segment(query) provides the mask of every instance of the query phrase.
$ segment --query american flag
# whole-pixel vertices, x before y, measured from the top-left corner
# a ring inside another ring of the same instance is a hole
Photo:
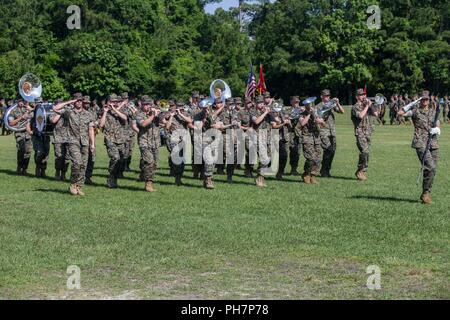
[[[249,78],[248,76],[247,86],[245,94],[245,97],[253,97],[256,89],[256,81],[255,76],[253,72],[253,65],[250,66]]]

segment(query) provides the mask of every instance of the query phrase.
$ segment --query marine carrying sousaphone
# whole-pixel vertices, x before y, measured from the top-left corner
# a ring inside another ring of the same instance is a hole
[[[18,87],[19,93],[24,100],[28,102],[35,102],[35,100],[41,96],[42,92],[42,85],[40,79],[35,75],[31,73],[26,73],[19,81]],[[19,105],[15,104],[8,109],[5,113],[4,118],[4,123],[6,128],[11,131],[16,132],[22,132],[26,130],[26,126],[31,119],[25,119],[14,126],[11,126],[9,122],[9,118],[11,114]]]

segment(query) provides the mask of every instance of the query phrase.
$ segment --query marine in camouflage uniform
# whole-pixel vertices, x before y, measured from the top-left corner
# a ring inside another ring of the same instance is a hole
[[[241,109],[238,113],[240,123],[240,127],[244,132],[248,132],[248,130],[251,130],[251,112],[254,108],[254,103],[250,97],[245,97],[245,107]],[[244,168],[245,166],[245,176],[248,178],[253,178],[253,171],[254,165],[250,163],[249,148],[249,140],[247,137],[245,140],[245,151],[246,151]],[[238,160],[241,161],[241,159]]]
[[[291,108],[283,108],[281,105],[276,108],[272,108],[271,114],[272,120],[272,124],[271,122],[272,129],[276,129],[279,130],[279,141],[278,145],[279,153],[279,164],[278,171],[276,176],[277,180],[282,180],[285,168],[287,163],[289,152],[289,142],[291,141],[290,134],[292,130],[292,122],[290,116]]]
[[[47,165],[50,149],[50,136],[44,133],[39,131],[36,125],[35,111],[39,104],[43,103],[42,98],[37,98],[35,102],[35,107],[31,114],[32,119],[27,125],[26,129],[32,137],[32,141],[34,152],[34,158],[36,167],[35,170],[35,176],[39,178],[46,178],[46,173]]]
[[[99,125],[98,121],[101,110],[97,103],[91,103],[90,96],[83,96],[83,108],[91,113],[95,123],[94,131],[96,137],[99,129]],[[86,171],[85,183],[89,185],[93,184],[92,179],[94,169],[95,165],[96,155],[96,150],[91,151],[89,149],[89,154],[87,166]]]
[[[444,106],[443,110],[444,116],[444,122],[447,123],[449,122],[450,118],[450,98],[447,96],[445,96],[444,99]]]
[[[359,157],[358,168],[355,174],[359,181],[363,181],[367,180],[367,173],[371,148],[371,139],[374,129],[370,121],[370,116],[377,116],[377,112],[373,110],[371,101],[367,99],[364,89],[357,89],[357,102],[352,108],[351,118],[354,125],[356,141],[359,152]]]
[[[53,124],[54,128],[53,133],[53,140],[55,163],[55,179],[63,181],[66,179],[66,175],[70,161],[68,153],[68,144],[67,146],[68,138],[68,127],[59,113],[54,113],[50,120]],[[62,105],[61,107],[67,106],[69,102],[63,102],[60,100],[58,100],[55,106]]]
[[[336,132],[335,117],[334,112],[341,114],[344,114],[345,112],[344,108],[339,104],[339,99],[333,98],[334,108],[330,110],[321,116],[324,121],[324,124],[320,126],[320,134],[321,146],[323,150],[323,155],[321,171],[320,170],[321,177],[327,178],[331,177],[331,169],[337,146],[336,141]],[[322,101],[315,107],[319,110],[326,104],[331,102],[330,98],[331,94],[329,89],[324,89],[321,93],[321,97]]]
[[[222,132],[223,146],[223,165],[226,165],[227,181],[228,183],[232,183],[232,180],[236,166],[237,160],[237,134],[236,129],[240,129],[239,116],[238,112],[235,108],[234,103],[234,99],[231,98],[226,100],[226,104],[224,109],[219,114],[216,122],[218,125],[218,129]]]
[[[270,108],[266,105],[263,97],[259,96],[256,100],[256,107],[250,111],[251,121],[251,129],[249,129],[249,133],[254,132],[258,138],[258,146],[257,150],[258,160],[257,176],[255,180],[256,187],[266,187],[264,174],[263,171],[270,167],[271,151],[271,134],[270,129],[272,129],[271,125],[274,121],[273,117],[270,113]],[[261,153],[260,145],[265,147],[264,153]]]
[[[281,180],[284,174],[288,159],[291,167],[290,175],[297,176],[298,174],[298,167],[301,151],[301,137],[297,135],[295,128],[298,122],[299,116],[302,111],[300,104],[300,100],[298,96],[293,96],[291,99],[291,105],[282,109],[282,118],[285,120],[290,120],[280,131],[280,142],[279,147],[280,159],[279,168],[276,179]]]
[[[305,109],[300,115],[298,123],[295,129],[297,133],[301,138],[303,150],[303,154],[305,158],[304,171],[302,175],[303,181],[307,184],[316,184],[319,182],[315,179],[319,174],[322,152],[320,134],[320,125],[324,125],[324,121],[316,115],[315,107],[311,103],[305,105]]]
[[[132,125],[133,120],[135,120],[136,109],[129,103],[129,97],[127,92],[121,94],[121,100],[127,102],[124,108],[128,109],[128,118],[124,126],[125,141],[124,150],[124,160],[122,165],[121,172],[120,176],[123,177],[123,171],[131,171],[130,166],[132,159],[133,150],[135,142],[136,136],[136,132],[133,130]]]
[[[108,155],[110,159],[109,166],[109,176],[107,180],[107,184],[109,188],[118,188],[117,181],[120,175],[122,166],[124,161],[125,151],[125,143],[128,138],[128,134],[125,130],[125,124],[128,120],[128,114],[124,104],[115,94],[110,94],[107,105],[104,107],[103,114],[100,120],[100,126],[103,130],[104,136],[104,140]]]
[[[78,93],[74,95],[74,100],[69,102],[75,105],[71,108],[63,108],[65,104],[56,105],[54,108],[54,112],[61,115],[67,128],[67,146],[69,157],[72,163],[71,172],[71,185],[69,190],[72,195],[78,195],[83,196],[85,195],[82,190],[85,180],[85,173],[87,165],[89,153],[89,149],[94,150],[95,148],[94,120],[91,113],[83,108],[82,101],[82,95]]]
[[[423,191],[421,197],[422,202],[429,205],[432,201],[431,195],[433,183],[436,173],[439,156],[439,151],[438,136],[440,135],[439,120],[436,124],[436,128],[434,125],[437,109],[431,105],[429,91],[424,91],[420,103],[420,107],[408,110],[400,109],[400,114],[411,117],[414,125],[414,137],[412,143],[412,148],[416,149],[417,156],[420,162],[424,161],[423,176]],[[432,137],[430,146],[428,146],[428,140],[430,136]]]
[[[180,134],[174,134],[178,130],[188,130],[190,124],[192,124],[192,120],[189,116],[184,110],[184,104],[181,100],[176,103],[176,108],[171,110],[168,114],[165,121],[166,137],[167,145],[169,152],[169,165],[175,178],[175,182],[177,186],[182,185],[182,177],[184,173],[185,166],[185,162],[184,160],[179,164],[174,163],[171,156],[174,149],[185,137]],[[178,155],[181,159],[184,159],[184,149],[180,148]]]
[[[145,98],[141,100],[142,111],[137,112],[135,121],[139,129],[138,138],[138,142],[141,154],[142,172],[142,176],[145,183],[145,190],[148,192],[154,192],[153,184],[158,162],[159,154],[159,147],[161,146],[160,133],[159,118],[160,110],[153,107],[151,99]]]
[[[27,175],[27,171],[33,147],[31,138],[31,134],[27,130],[20,132],[16,132],[14,133],[16,141],[17,155],[17,174],[22,175]],[[15,127],[20,123],[24,121],[30,120],[32,116],[32,109],[25,104],[22,99],[20,99],[17,106],[10,114],[8,120],[10,126]]]

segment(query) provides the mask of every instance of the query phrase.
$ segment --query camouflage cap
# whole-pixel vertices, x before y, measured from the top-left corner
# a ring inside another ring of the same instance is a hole
[[[263,93],[263,97],[266,98],[270,98],[271,96],[269,91],[267,91]]]
[[[300,100],[299,96],[292,96],[291,99],[291,101],[295,103],[295,102],[298,103],[300,102]]]
[[[199,98],[200,99],[202,100],[206,98],[205,97],[204,95],[200,95]]]
[[[226,104],[230,104],[234,103],[234,99],[232,98],[228,98],[225,100]]]
[[[239,104],[243,103],[242,102],[242,101],[241,97],[237,97],[234,99],[234,103]]]
[[[145,96],[142,96],[140,100],[142,105],[146,105],[153,104],[153,100],[147,95],[143,95]]]
[[[90,100],[90,96],[84,96],[83,99],[83,103],[90,103],[91,101]]]
[[[176,107],[181,107],[185,105],[185,103],[181,100],[177,100],[176,105],[178,106]]]
[[[116,102],[120,101],[117,95],[113,93],[114,94],[110,94],[108,98],[108,101],[112,102]]]
[[[76,100],[83,100],[83,95],[80,93],[76,93],[74,94],[73,95],[73,99]]]
[[[122,100],[126,100],[129,99],[129,96],[127,92],[125,92],[121,94],[121,98]]]
[[[325,89],[321,91],[321,96],[330,96],[331,94],[329,89]]]
[[[215,98],[214,103],[215,104],[217,104],[222,103],[222,99],[219,97],[217,98]]]
[[[199,98],[199,96],[200,96],[198,91],[193,91],[192,93],[192,97],[195,98]]]
[[[257,97],[255,101],[257,102],[255,103],[264,103],[264,97],[260,95],[260,96]]]
[[[34,103],[42,103],[43,101],[42,97],[37,97],[34,101]]]
[[[253,102],[251,98],[252,97],[246,97],[245,99],[245,103],[248,104]]]
[[[169,106],[175,106],[176,105],[175,100],[172,99],[168,101]]]
[[[424,90],[421,95],[422,100],[423,99],[428,99],[429,101],[430,97],[430,92],[428,90]]]
[[[365,90],[366,89],[359,88],[356,92],[356,93],[358,96],[365,95],[366,95]]]

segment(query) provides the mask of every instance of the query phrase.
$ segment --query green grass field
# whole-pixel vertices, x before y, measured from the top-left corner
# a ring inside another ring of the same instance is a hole
[[[308,186],[299,182],[301,177],[289,177],[284,181],[268,180],[268,188],[260,190],[238,170],[234,185],[225,184],[226,176],[215,176],[216,189],[212,191],[203,190],[201,181],[193,180],[191,170],[186,171],[185,186],[176,187],[169,176],[165,150],[161,155],[155,194],[143,193],[143,184],[136,181],[138,173],[128,173],[117,191],[106,189],[107,159],[103,143],[99,140],[94,185],[85,188],[86,198],[71,197],[68,193],[68,183],[15,176],[15,144],[12,136],[0,138],[0,298],[89,299],[273,299],[450,299],[450,181],[447,175],[450,169],[450,126],[445,126],[440,140],[441,158],[433,194],[434,204],[426,207],[419,203],[420,189],[415,183],[420,165],[411,147],[412,126],[376,127],[368,183],[359,183],[354,178],[357,160],[357,151],[348,114],[340,118],[338,129],[338,149],[334,165],[334,179],[320,179],[320,186]],[[69,265],[77,265],[81,270],[81,290],[69,290],[66,286],[67,277],[66,270]],[[370,265],[378,265],[381,270],[381,290],[368,290],[366,268]],[[136,148],[132,168],[138,168],[138,152]],[[48,175],[54,175],[52,156]],[[33,163],[29,172],[35,172]]]

